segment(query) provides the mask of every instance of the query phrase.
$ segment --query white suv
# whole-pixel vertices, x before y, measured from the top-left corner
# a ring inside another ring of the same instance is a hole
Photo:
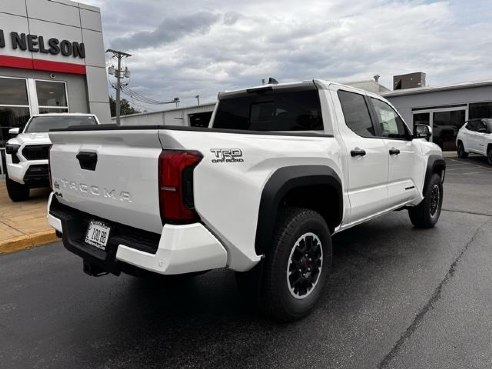
[[[66,128],[70,126],[91,125],[99,124],[97,117],[92,114],[70,113],[57,113],[55,114],[49,114],[33,115],[19,135],[19,128],[13,128],[9,130],[9,134],[17,136],[8,141],[6,145],[6,154],[7,171],[6,186],[10,199],[15,202],[29,199],[29,192],[30,188],[42,187],[49,187],[48,159],[51,142],[48,136],[49,129],[59,129]]]
[[[492,119],[474,119],[466,122],[459,131],[458,133],[456,142],[458,155],[459,158],[466,158],[469,153],[473,153],[483,155],[487,157],[489,164],[492,164]]]

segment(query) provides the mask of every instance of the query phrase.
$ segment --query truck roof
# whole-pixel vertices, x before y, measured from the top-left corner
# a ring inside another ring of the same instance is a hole
[[[235,90],[227,90],[219,93],[219,98],[223,96],[233,95],[237,94],[250,92],[255,90],[268,89],[276,89],[302,87],[311,87],[315,86],[319,89],[327,89],[331,85],[340,86],[355,91],[372,96],[379,97],[381,96],[370,92],[354,87],[331,81],[324,80],[320,79],[314,79],[302,81],[281,83],[275,84],[268,84],[260,85],[252,87],[239,89]]]

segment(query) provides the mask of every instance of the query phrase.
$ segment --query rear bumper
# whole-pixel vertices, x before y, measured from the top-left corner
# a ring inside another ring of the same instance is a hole
[[[219,241],[200,223],[185,225],[164,225],[161,235],[144,231],[98,218],[63,205],[51,193],[48,204],[48,223],[63,234],[63,244],[70,251],[80,256],[86,261],[94,264],[103,270],[115,274],[119,274],[127,264],[159,274],[179,274],[195,272],[225,267],[227,263],[227,252]],[[104,251],[85,243],[85,234],[89,223],[92,219],[101,221],[110,226],[111,230],[106,251]]]

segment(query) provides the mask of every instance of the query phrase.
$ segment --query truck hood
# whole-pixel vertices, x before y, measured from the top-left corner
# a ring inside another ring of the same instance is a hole
[[[39,133],[24,133],[20,134],[13,138],[8,141],[9,144],[16,144],[21,145],[25,144],[27,145],[32,144],[34,145],[51,144],[51,142],[49,136],[47,132],[43,132]]]

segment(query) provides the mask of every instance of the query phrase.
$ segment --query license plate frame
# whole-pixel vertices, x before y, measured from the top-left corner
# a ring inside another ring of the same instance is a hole
[[[109,235],[111,230],[111,227],[104,223],[100,221],[96,220],[91,220],[88,226],[85,238],[85,242],[90,245],[95,247],[101,250],[106,251],[107,244],[109,239]]]

